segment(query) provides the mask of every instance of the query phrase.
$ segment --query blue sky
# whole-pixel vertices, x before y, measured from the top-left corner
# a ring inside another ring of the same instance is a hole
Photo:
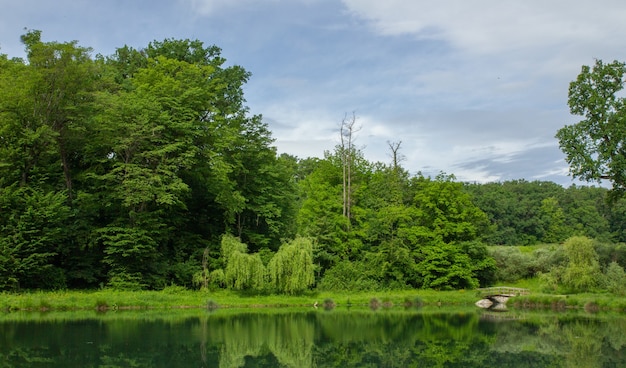
[[[622,0],[471,0],[414,1],[403,0],[65,0],[0,0],[0,53],[23,57],[19,37],[25,28],[42,30],[44,41],[76,41],[106,56],[125,44],[140,49],[151,41],[169,38],[191,38],[221,47],[228,64],[239,64],[253,74],[244,91],[251,114],[262,114],[272,131],[277,149],[300,157],[323,156],[324,150],[332,150],[339,140],[339,125],[345,114],[355,113],[360,128],[355,141],[369,161],[391,162],[387,142],[401,142],[402,165],[413,174],[435,175],[441,171],[455,175],[459,180],[483,182],[516,179],[553,181],[567,186],[573,183],[554,135],[560,127],[577,122],[580,118],[569,115],[567,104],[568,85],[578,74],[582,65],[592,65],[595,59],[626,61],[626,3]]]

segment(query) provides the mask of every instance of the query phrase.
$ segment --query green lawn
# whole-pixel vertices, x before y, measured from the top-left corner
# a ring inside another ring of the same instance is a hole
[[[224,308],[245,308],[268,307],[313,306],[316,302],[321,308],[325,301],[340,306],[367,306],[374,298],[382,304],[400,306],[410,302],[425,305],[471,305],[478,300],[476,291],[462,291],[405,290],[401,291],[344,293],[334,292],[311,292],[296,296],[258,294],[254,295],[224,290],[212,292],[193,291],[175,287],[159,291],[116,291],[107,289],[95,291],[71,291],[4,293],[0,294],[0,310],[67,310],[155,308],[206,308],[209,304]]]
[[[382,306],[400,306],[413,305],[436,306],[473,306],[480,298],[480,293],[476,290],[437,291],[433,290],[413,290],[358,292],[353,293],[337,292],[309,292],[299,296],[252,294],[223,290],[213,292],[195,291],[177,287],[170,287],[160,291],[118,291],[105,289],[94,291],[62,291],[44,292],[0,293],[0,311],[43,311],[141,309],[204,308],[210,307],[227,308],[300,307],[311,307],[315,305],[322,308],[325,303],[340,307],[351,306],[369,306],[373,303]],[[593,293],[562,295],[548,294],[541,292],[536,279],[529,279],[505,286],[531,289],[530,295],[513,298],[507,304],[514,308],[541,308],[562,309],[571,308],[626,311],[626,298],[606,293]]]

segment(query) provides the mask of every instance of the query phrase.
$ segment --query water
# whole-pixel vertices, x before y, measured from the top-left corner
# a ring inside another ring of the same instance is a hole
[[[622,367],[626,367],[626,317],[619,315],[543,312],[511,312],[490,314],[474,309],[449,311],[437,309],[407,310],[393,308],[389,310],[338,310],[329,311],[317,310],[219,310],[212,312],[201,310],[175,311],[120,311],[103,314],[89,313],[0,313],[0,367],[308,367]]]

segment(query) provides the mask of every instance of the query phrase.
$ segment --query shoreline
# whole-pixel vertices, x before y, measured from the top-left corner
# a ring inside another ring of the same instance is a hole
[[[36,312],[59,311],[100,311],[158,309],[245,309],[307,307],[322,309],[340,307],[367,307],[374,308],[437,306],[441,307],[460,306],[473,306],[481,298],[478,290],[437,291],[433,290],[411,290],[356,292],[310,292],[295,296],[264,294],[249,294],[223,290],[212,292],[189,290],[177,287],[170,287],[160,291],[120,291],[107,289],[86,291],[30,291],[18,293],[0,292],[0,311],[5,312],[27,311]],[[609,294],[583,294],[557,295],[537,293],[513,298],[507,304],[512,310],[545,309],[560,311],[571,309],[583,309],[590,312],[601,311],[626,312],[626,297]]]

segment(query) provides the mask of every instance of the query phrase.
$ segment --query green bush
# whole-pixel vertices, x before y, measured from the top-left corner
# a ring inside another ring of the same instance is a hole
[[[626,274],[622,266],[621,266],[616,262],[611,262],[608,267],[605,273],[605,285],[607,290],[612,293],[619,295],[626,295]]]
[[[591,291],[596,287],[600,286],[602,278],[598,257],[593,246],[593,241],[586,237],[576,236],[568,239],[564,244],[564,248],[568,261],[567,265],[564,269],[562,279],[563,285],[573,291],[581,292],[582,291]]]
[[[528,254],[522,253],[519,248],[511,246],[497,246],[493,247],[490,247],[490,253],[496,262],[496,270],[495,277],[498,282],[514,282],[521,279],[528,278],[533,276],[532,263],[533,265],[532,255]]]
[[[380,284],[374,279],[368,276],[368,271],[364,264],[360,262],[351,262],[346,260],[338,263],[327,271],[324,275],[318,286],[318,290],[331,291],[350,291],[354,292],[359,291],[365,291],[380,290]]]
[[[555,245],[547,247],[541,247],[535,250],[531,254],[531,258],[529,274],[534,275],[540,272],[545,274],[556,267],[563,266],[566,264],[567,260],[563,247],[559,245],[553,246]]]
[[[140,274],[136,273],[132,274],[127,272],[115,272],[110,278],[107,287],[115,290],[134,291],[142,290],[145,286],[142,282],[142,278]]]

